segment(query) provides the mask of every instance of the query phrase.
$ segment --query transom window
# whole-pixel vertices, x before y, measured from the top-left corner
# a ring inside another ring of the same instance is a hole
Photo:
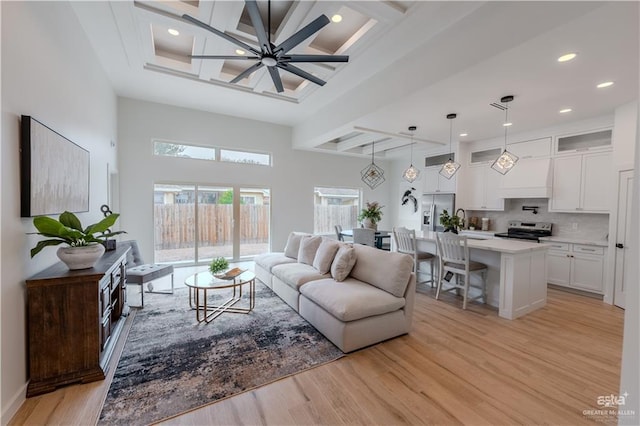
[[[154,155],[215,161],[267,166],[272,166],[272,157],[270,153],[235,149],[221,148],[188,144],[161,140],[153,140],[153,151]]]

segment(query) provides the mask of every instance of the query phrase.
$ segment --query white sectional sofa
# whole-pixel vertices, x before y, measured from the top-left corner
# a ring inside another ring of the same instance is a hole
[[[269,253],[255,257],[255,269],[257,278],[267,285],[281,298],[345,353],[358,349],[410,332],[415,295],[416,278],[412,271],[413,261],[409,255],[384,251],[363,245],[342,243],[328,238],[293,232],[289,237],[285,251],[281,253]]]

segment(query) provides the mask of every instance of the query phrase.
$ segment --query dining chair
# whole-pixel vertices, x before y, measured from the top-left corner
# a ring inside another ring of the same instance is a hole
[[[436,239],[439,256],[439,267],[438,282],[436,294],[436,300],[438,299],[442,288],[442,283],[446,273],[451,272],[455,277],[455,282],[449,287],[443,291],[462,290],[463,296],[463,309],[466,309],[468,300],[473,300],[482,298],[484,303],[486,303],[486,275],[488,268],[485,264],[470,260],[467,236],[461,236],[451,232],[446,233],[436,233]],[[481,280],[481,286],[471,285],[471,277],[474,273],[479,275]],[[480,295],[469,299],[469,288],[476,288],[481,291]],[[465,282],[461,283],[457,278],[461,276]]]
[[[337,237],[338,240],[340,241],[344,241],[344,237],[342,234],[342,232],[343,230],[341,225],[335,225],[335,230]]]
[[[375,242],[375,232],[373,229],[363,228],[353,228],[353,242],[357,244],[368,245],[366,246],[376,247]]]
[[[413,257],[414,265],[414,271],[417,277],[429,273],[430,280],[418,281],[417,284],[423,284],[430,283],[433,288],[435,282],[434,269],[434,264],[436,257],[431,253],[418,250],[416,239],[415,230],[410,230],[404,227],[394,227],[392,231],[397,252],[409,254]],[[422,263],[428,261],[430,265],[430,271],[428,272],[420,267]]]

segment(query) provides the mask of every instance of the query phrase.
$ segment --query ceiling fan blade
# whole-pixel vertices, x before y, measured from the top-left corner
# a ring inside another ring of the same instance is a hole
[[[246,69],[232,80],[231,79],[230,83],[237,83],[251,74],[263,66],[262,62],[258,62]]]
[[[326,82],[303,70],[290,64],[286,63],[278,63],[278,67],[284,70],[294,74],[310,81],[321,86],[325,85]]]
[[[282,93],[284,90],[282,81],[278,71],[276,67],[267,67],[272,79],[278,93]]]
[[[240,47],[245,50],[250,51],[258,55],[262,53],[257,49],[227,34],[214,28],[209,25],[194,18],[184,13],[181,17],[185,20],[193,24],[209,31],[215,34]]]
[[[246,8],[249,15],[257,37],[261,47],[261,50],[269,54],[272,54],[271,45],[267,36],[265,29],[257,4],[256,0],[245,0]]]
[[[191,55],[190,57],[193,59],[211,59],[234,60],[258,60],[261,58],[257,56],[249,56],[227,55]]]
[[[304,62],[348,62],[350,56],[346,55],[320,55],[298,54],[292,54],[288,55],[279,57],[279,60],[283,62],[295,63]]]
[[[313,21],[301,29],[283,42],[275,48],[275,53],[282,52],[286,53],[291,49],[296,46],[321,29],[325,26],[330,22],[329,18],[325,15],[321,15]]]

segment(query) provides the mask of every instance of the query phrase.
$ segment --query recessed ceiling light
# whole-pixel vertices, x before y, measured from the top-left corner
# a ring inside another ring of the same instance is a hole
[[[235,52],[238,55],[244,55],[246,52],[244,50],[240,49],[236,49]]]
[[[343,18],[342,17],[342,16],[338,14],[334,14],[331,19],[333,21],[331,22],[337,23],[341,22]]]
[[[466,133],[462,133],[458,135],[461,137],[465,137],[469,135]]]
[[[570,108],[564,108],[566,109],[562,109],[558,112],[562,114],[571,112],[573,110]]]
[[[504,122],[503,126],[506,127],[512,126],[513,123],[509,122],[505,123]]]
[[[559,62],[566,62],[571,60],[575,58],[578,55],[575,53],[568,53],[561,56],[556,60]]]
[[[168,28],[168,33],[174,36],[178,36],[180,34],[178,30],[171,28],[169,30]]]
[[[597,88],[604,88],[612,86],[615,83],[612,81],[606,81],[608,82],[604,82],[597,85]]]

